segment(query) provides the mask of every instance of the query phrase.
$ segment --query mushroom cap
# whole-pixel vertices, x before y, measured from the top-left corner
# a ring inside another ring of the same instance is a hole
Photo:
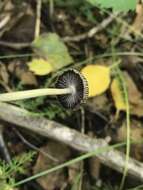
[[[88,95],[88,85],[87,81],[83,75],[76,70],[72,69],[65,71],[59,76],[59,77],[56,83],[56,88],[71,88],[71,93],[67,94],[61,95],[58,96],[59,101],[62,105],[63,107],[68,108],[74,108],[81,104],[82,103],[87,99]]]

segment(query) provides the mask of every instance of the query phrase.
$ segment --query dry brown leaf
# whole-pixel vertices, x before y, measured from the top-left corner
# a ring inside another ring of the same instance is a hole
[[[124,72],[124,77],[126,81],[128,90],[128,95],[129,99],[130,107],[131,114],[135,115],[139,117],[143,116],[143,100],[141,92],[139,91],[135,83],[131,77],[127,72]]]
[[[18,76],[16,77],[20,79],[22,84],[25,85],[32,85],[37,86],[38,84],[36,77],[32,72],[26,70],[28,69],[21,67],[21,65],[17,65],[19,66],[16,66],[15,71],[15,75]]]
[[[47,153],[59,161],[57,162],[59,163],[55,162],[44,155],[40,153],[37,159],[36,164],[34,167],[34,174],[36,174],[44,170],[49,169],[57,165],[58,164],[65,162],[69,157],[70,155],[70,150],[66,145],[60,144],[56,142],[49,142],[47,145],[42,148],[41,147],[41,151]],[[64,169],[62,169],[55,171],[55,172],[37,179],[38,183],[40,184],[42,188],[46,190],[61,189],[62,187],[66,182],[66,178],[65,174]]]
[[[141,4],[137,4],[136,9],[136,17],[132,25],[133,31],[134,33],[134,31],[140,33],[142,32],[143,28],[143,5]]]
[[[124,72],[124,77],[126,81],[128,89],[129,98],[129,102],[132,104],[138,104],[138,102],[140,102],[142,96],[140,91],[138,89],[135,83],[131,77],[127,72]]]
[[[14,71],[15,73],[16,64],[18,63],[14,62],[10,62],[12,63],[9,63],[7,69],[8,67],[8,70],[12,75]]]
[[[68,180],[71,185],[73,185],[75,180],[76,176],[78,176],[79,172],[80,174],[81,166],[81,162],[77,162],[79,163],[71,164],[68,168]]]
[[[1,63],[0,64],[0,77],[2,81],[6,84],[8,84],[9,80],[9,75],[6,67],[5,64]]]
[[[138,141],[142,142],[143,138],[143,130],[142,125],[139,121],[135,120],[132,120],[131,123],[131,129],[130,127],[131,131],[130,136],[132,141]],[[142,144],[135,144],[131,146],[131,155],[136,158],[136,159],[141,160],[143,159],[143,148]],[[126,141],[127,135],[126,122],[124,122],[122,126],[119,128],[115,139],[116,139],[117,142],[121,142]]]
[[[29,85],[38,86],[38,82],[36,77],[32,72],[28,71],[28,69],[26,65],[18,61],[15,61],[11,62],[8,66],[8,70],[11,74],[16,76],[19,80],[20,78],[21,83],[24,85]]]
[[[131,125],[131,140],[135,141],[139,140],[142,141],[143,132],[143,128],[141,127],[141,123],[135,120],[132,120]],[[127,135],[126,123],[124,122],[122,126],[118,129],[118,135],[115,137],[117,137],[116,140],[120,142],[126,141]]]
[[[35,76],[32,72],[26,71],[28,72],[23,72],[23,74],[21,76],[21,81],[23,85],[32,85],[37,86],[38,84],[37,80]]]
[[[138,104],[132,105],[131,103],[130,107],[130,111],[132,115],[137,115],[135,116],[142,117],[143,115],[143,100],[141,100],[139,104],[139,101]]]
[[[90,110],[92,112],[96,113],[98,111],[100,112],[105,111],[109,112],[110,107],[108,98],[107,97],[105,94],[101,94],[103,95],[98,96],[88,99],[86,103],[88,110]]]

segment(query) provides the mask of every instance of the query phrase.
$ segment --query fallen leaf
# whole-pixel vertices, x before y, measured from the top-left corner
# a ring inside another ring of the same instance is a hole
[[[0,63],[0,77],[2,81],[6,84],[8,84],[9,80],[9,75],[6,67],[5,64]]]
[[[53,141],[49,141],[46,146],[42,147],[40,150],[45,153],[44,155],[41,153],[39,153],[36,163],[34,167],[34,172],[32,173],[36,174],[44,170],[47,170],[52,168],[58,164],[60,164],[68,160],[69,158],[71,153],[69,148],[66,145],[62,144]],[[49,174],[37,179],[38,182],[44,190],[48,190],[61,189],[66,182],[66,177],[64,169],[59,169],[61,170],[58,170],[53,173],[49,173]],[[55,159],[58,161],[53,161],[53,160],[46,156],[46,154],[50,155],[51,156]]]
[[[130,137],[132,141],[138,141],[142,142],[143,136],[143,130],[141,122],[137,120],[131,120],[130,133]],[[131,156],[132,156],[137,159],[140,160],[142,160],[143,158],[143,147],[142,143],[136,144],[137,143],[133,144],[132,143],[131,150]],[[115,137],[115,141],[118,142],[122,142],[126,141],[127,135],[126,123],[125,120],[120,128],[119,128]]]
[[[18,62],[16,63],[15,61],[15,64],[13,64],[9,65],[9,71],[13,74],[19,79],[20,79],[21,83],[21,84],[26,85],[32,85],[37,86],[38,84],[36,77],[32,72],[28,71],[27,67],[24,63],[24,65]]]
[[[103,111],[107,112],[105,111],[109,112],[110,107],[108,103],[109,101],[105,94],[104,94],[91,98],[89,98],[86,102],[86,106],[89,111],[94,113],[99,112],[105,112]]]
[[[8,68],[8,71],[12,74],[14,71],[15,73],[16,63],[14,62],[10,62],[8,65],[7,70]]]
[[[30,72],[31,71],[35,73],[33,74],[40,75],[44,75],[48,74],[53,71],[52,65],[46,60],[41,58],[37,59],[36,58],[34,59],[30,62],[28,64]]]
[[[55,33],[47,33],[49,34],[44,34],[37,38],[32,44],[34,51],[41,57],[45,59],[40,59],[39,61],[35,59],[30,63],[27,65],[29,65],[29,69],[38,75],[45,75],[51,72],[51,71],[55,71],[59,69],[72,63],[73,61],[72,57],[70,55],[66,46],[61,40],[59,36]],[[40,64],[39,62],[40,60]]]
[[[110,68],[105,66],[95,65],[91,65],[93,64],[89,65],[88,65],[84,67],[81,71],[81,72],[87,80],[89,88],[89,97],[91,97],[99,95],[103,93],[108,89],[110,82],[111,78],[110,77]]]
[[[130,109],[130,113],[139,117],[143,116],[143,100],[141,92],[137,88],[135,83],[131,77],[127,72],[123,72],[124,79],[127,87],[128,94],[128,98]],[[111,92],[117,111],[118,112],[122,110],[122,111],[126,111],[126,108],[124,98],[122,87],[122,86],[117,76],[112,82],[111,85]]]
[[[143,29],[143,4],[137,4],[136,9],[136,16],[134,21],[131,27],[133,28],[133,32],[136,34],[137,33],[141,33]]]
[[[135,116],[142,117],[143,115],[143,100],[141,92],[139,91],[135,83],[131,77],[127,72],[124,72],[124,78],[126,81],[127,86],[128,90],[128,94],[130,106],[130,111],[132,115],[137,115]]]
[[[71,164],[68,168],[68,180],[71,185],[73,185],[75,182],[75,178],[79,175],[81,167],[82,162],[78,162],[78,163]]]
[[[23,74],[21,76],[21,83],[24,85],[32,85],[37,86],[38,84],[38,83],[35,76],[32,72],[28,71],[27,72],[23,72]]]
[[[127,86],[128,90],[129,102],[132,104],[137,104],[140,100],[142,96],[141,92],[139,91],[135,83],[131,77],[127,72],[123,72],[124,78],[126,81]]]
[[[111,84],[111,92],[113,100],[114,100],[115,106],[118,112],[122,110],[124,110],[125,112],[126,108],[125,99],[123,93],[122,87],[120,83],[121,83],[118,77],[114,78]]]

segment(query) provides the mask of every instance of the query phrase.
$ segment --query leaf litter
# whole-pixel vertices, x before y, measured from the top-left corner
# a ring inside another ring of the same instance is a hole
[[[12,54],[15,55],[20,53],[24,54],[28,52],[35,55],[27,57],[2,60],[0,66],[0,86],[1,92],[39,88],[50,86],[53,88],[57,73],[69,68],[77,68],[85,77],[89,84],[89,100],[82,106],[85,110],[85,133],[94,138],[105,138],[109,135],[111,139],[111,143],[126,141],[125,108],[124,97],[119,79],[113,74],[110,68],[114,61],[108,57],[101,57],[110,51],[113,58],[111,50],[113,45],[110,41],[115,42],[115,59],[121,58],[121,62],[120,66],[128,89],[131,117],[131,140],[142,140],[143,92],[139,86],[138,82],[134,80],[131,72],[127,72],[130,65],[125,64],[128,58],[121,56],[116,56],[116,52],[141,52],[142,46],[142,40],[139,33],[142,33],[142,4],[137,4],[136,13],[130,12],[119,16],[128,24],[119,23],[116,19],[109,25],[91,38],[86,37],[80,38],[83,40],[71,41],[64,42],[64,37],[75,37],[79,35],[84,36],[91,28],[101,24],[106,19],[108,14],[101,10],[93,7],[91,3],[72,0],[66,4],[61,1],[55,1],[54,12],[46,11],[51,10],[48,2],[43,0],[41,20],[41,32],[38,38],[34,40],[34,24],[36,12],[35,11],[35,3],[31,1],[21,2],[20,5],[14,1],[8,0],[1,8],[0,21],[10,13],[11,18],[2,28],[0,32],[1,41],[8,42],[12,42],[13,46],[0,45],[0,55],[4,56]],[[92,185],[101,189],[104,185],[110,181],[112,186],[119,184],[119,174],[112,173],[108,167],[103,168],[99,160],[93,159],[84,162],[82,169],[81,164],[74,165],[60,171],[38,179],[37,181],[44,190],[53,190],[57,188],[66,189],[74,187],[78,187],[80,181],[83,184],[82,189],[92,189]],[[65,124],[80,131],[82,127],[81,120],[81,114],[80,110],[72,110],[68,111],[61,108],[56,99],[44,97],[33,100],[24,101],[16,105],[21,106],[35,113]],[[80,154],[56,142],[46,141],[41,137],[37,137],[43,142],[34,141],[29,133],[22,132],[30,142],[36,146],[41,147],[38,149],[53,156],[61,163]],[[35,161],[31,167],[31,175],[41,171],[41,170],[55,166],[55,162],[39,152]],[[138,160],[143,161],[142,145],[131,145],[131,156]],[[127,1],[130,7],[123,6],[118,2],[116,4],[111,0],[113,10],[120,9],[122,11],[126,9],[133,9],[136,0],[132,0],[131,4]],[[15,134],[11,130],[11,133],[6,132],[6,135],[8,143],[20,143]],[[130,68],[134,74],[141,77],[143,73],[141,69],[139,74],[134,68]],[[96,1],[103,7],[109,7],[104,1]],[[32,45],[23,48],[22,43],[27,42]],[[120,112],[117,119],[115,117],[117,109]],[[132,61],[137,56],[129,55]],[[26,151],[31,148],[24,145]],[[128,25],[133,26],[133,30],[129,29]],[[19,43],[18,49],[13,45]],[[139,59],[142,59],[138,55],[137,64]],[[122,34],[118,40],[116,38]],[[96,128],[100,129],[100,134]],[[81,171],[83,171],[82,175],[79,175]],[[96,55],[99,59],[95,59]],[[129,181],[129,186],[132,186]]]

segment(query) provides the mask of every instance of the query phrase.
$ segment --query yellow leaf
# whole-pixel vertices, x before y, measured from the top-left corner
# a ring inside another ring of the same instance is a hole
[[[50,71],[51,73],[53,69],[51,65],[48,61],[41,58],[37,59],[34,59],[30,62],[29,63],[28,62],[29,70],[33,72],[37,75],[45,75],[50,73]]]
[[[87,80],[89,88],[89,97],[93,97],[94,96],[99,95],[107,90],[109,86],[111,78],[110,77],[110,68],[105,66],[95,65],[88,65],[84,67],[81,72]]]
[[[121,88],[119,79],[117,78],[116,78],[112,81],[111,88],[111,92],[115,105],[115,106],[118,111],[122,110],[126,110],[126,105],[124,100],[124,96]]]

